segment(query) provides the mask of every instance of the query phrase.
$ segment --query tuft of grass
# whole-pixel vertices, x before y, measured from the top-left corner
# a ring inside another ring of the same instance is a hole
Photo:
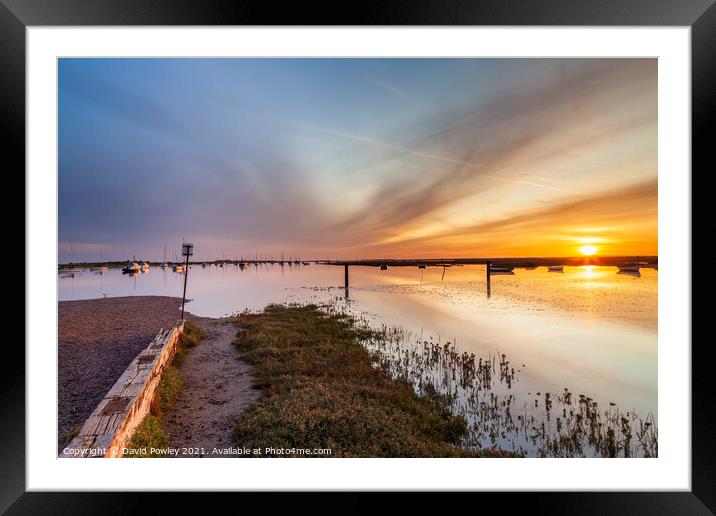
[[[137,427],[126,448],[133,451],[129,453],[125,452],[125,457],[135,458],[154,457],[165,457],[165,455],[152,450],[152,448],[156,449],[167,448],[169,444],[168,437],[159,419],[151,414],[148,414]]]
[[[78,435],[81,429],[81,425],[80,425],[68,431],[64,431],[59,433],[58,438],[58,445],[65,445],[67,444]]]
[[[182,340],[182,344],[189,348],[196,346],[205,336],[205,331],[199,326],[187,320],[184,325],[184,330]]]
[[[173,409],[181,393],[183,385],[182,375],[177,367],[170,364],[162,373],[159,385],[150,405],[150,413],[156,416],[161,416],[166,409]]]
[[[469,451],[458,446],[468,432],[465,418],[451,414],[449,399],[433,390],[420,397],[407,380],[391,377],[387,371],[374,365],[374,356],[360,343],[374,333],[359,326],[345,314],[325,313],[316,306],[269,305],[262,313],[241,313],[236,322],[240,329],[235,342],[241,358],[254,366],[258,386],[265,390],[259,400],[249,407],[234,428],[233,438],[236,445],[252,448],[330,448],[332,457],[473,457],[500,454],[492,451]]]

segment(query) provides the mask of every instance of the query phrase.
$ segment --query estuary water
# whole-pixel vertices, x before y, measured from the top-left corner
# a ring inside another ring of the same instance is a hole
[[[327,302],[361,317],[375,325],[398,326],[415,342],[450,342],[457,350],[495,361],[504,354],[517,375],[503,391],[515,396],[518,407],[542,407],[544,392],[582,394],[599,403],[600,407],[614,407],[642,416],[657,415],[657,270],[643,268],[639,277],[617,273],[617,268],[596,266],[564,267],[563,273],[549,272],[544,266],[533,270],[515,269],[514,274],[491,276],[491,297],[487,297],[484,265],[425,268],[391,267],[383,271],[373,267],[351,266],[348,292],[343,287],[343,267],[314,264],[306,265],[251,264],[243,268],[233,265],[193,265],[188,273],[187,310],[199,316],[219,317],[247,310],[259,310],[271,302]],[[89,270],[58,278],[59,300],[70,300],[139,295],[181,296],[184,275],[154,266],[146,272],[128,277],[115,268],[100,274]]]

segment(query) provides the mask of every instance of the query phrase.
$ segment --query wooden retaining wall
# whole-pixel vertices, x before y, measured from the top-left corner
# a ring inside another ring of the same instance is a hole
[[[163,371],[174,355],[183,333],[184,322],[180,321],[168,330],[161,330],[152,343],[136,357],[105,396],[84,424],[78,434],[61,453],[60,457],[86,458],[91,457],[121,457],[124,448],[138,425],[149,412],[151,402]]]

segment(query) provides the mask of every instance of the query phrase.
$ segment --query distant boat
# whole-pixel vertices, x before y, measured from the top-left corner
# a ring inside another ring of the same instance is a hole
[[[490,273],[510,272],[514,272],[513,271],[515,267],[504,266],[500,266],[490,265],[490,270],[489,268]]]
[[[145,261],[141,267],[141,271],[144,272],[148,271],[150,267],[149,263],[146,262]]]
[[[418,267],[420,269],[424,269],[426,268],[425,264],[419,264]]]
[[[168,263],[167,262],[167,250],[166,243],[164,246],[163,261],[161,265],[159,266],[163,269],[165,269],[169,267]]]
[[[60,277],[61,278],[67,278],[74,277],[74,273],[69,273],[61,272]]]
[[[564,266],[560,265],[556,265],[554,266],[548,266],[548,271],[551,272],[558,272],[562,273],[564,268]]]
[[[71,268],[67,269],[61,269],[60,268],[59,273],[78,273],[82,272],[82,270],[77,268]]]
[[[310,265],[310,262],[306,261],[304,261],[303,260],[302,265]]]
[[[91,271],[96,272],[100,272],[108,271],[109,267],[105,265],[100,265],[90,269]],[[102,248],[101,244],[99,247],[100,263],[101,264],[103,263]]]
[[[636,263],[629,263],[621,265],[617,265],[619,271],[626,272],[639,272],[640,266],[640,264]]]
[[[382,264],[384,265],[380,265],[380,270],[387,270],[387,268],[388,268],[386,264]]]
[[[624,275],[636,278],[640,278],[641,274],[639,270],[633,271],[635,270],[620,270],[616,273],[619,275]]]
[[[491,276],[496,275],[515,275],[515,273],[511,270],[500,270],[496,271],[490,271],[490,274]]]
[[[178,273],[182,273],[186,271],[186,266],[181,264],[177,264],[173,266],[173,271]]]
[[[128,274],[132,274],[140,272],[141,268],[138,263],[134,262],[127,262],[127,265],[123,268],[122,269],[122,273]]]

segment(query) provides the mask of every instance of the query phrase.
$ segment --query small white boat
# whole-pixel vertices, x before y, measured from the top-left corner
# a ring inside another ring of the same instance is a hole
[[[70,268],[68,269],[60,269],[59,272],[62,273],[70,273],[75,274],[73,273],[78,273],[82,272],[82,270],[77,268]]]
[[[128,262],[126,266],[122,268],[122,272],[126,274],[132,274],[140,272],[141,268],[138,263],[134,262]]]
[[[176,272],[181,273],[185,272],[186,268],[186,266],[181,264],[178,264],[173,266],[173,271]]]
[[[141,271],[144,272],[148,271],[150,267],[150,265],[146,262],[145,261],[141,267]]]
[[[548,266],[548,271],[551,272],[563,272],[564,270],[564,266],[560,265],[557,265],[553,266]]]

